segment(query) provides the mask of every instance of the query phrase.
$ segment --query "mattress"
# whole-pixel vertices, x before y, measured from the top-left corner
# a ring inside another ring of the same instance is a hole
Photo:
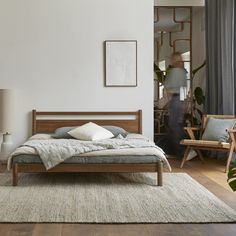
[[[161,161],[161,160],[162,159],[157,156],[153,155],[147,155],[143,156],[139,155],[122,155],[118,156],[95,156],[97,157],[91,156],[74,156],[64,161],[63,163],[72,164],[146,164],[157,163]],[[26,154],[22,154],[13,157],[12,162],[14,164],[18,163],[19,164],[37,164],[42,163],[41,159],[40,159],[39,155]]]
[[[92,142],[88,142],[68,139],[60,139],[58,140],[52,139],[50,135],[42,134],[36,134],[14,151],[8,160],[8,171],[12,168],[14,164],[44,164],[45,168],[48,170],[61,163],[76,164],[153,164],[162,162],[167,169],[171,172],[171,168],[163,150],[150,141],[150,140],[139,134],[130,134],[125,138],[118,138]]]

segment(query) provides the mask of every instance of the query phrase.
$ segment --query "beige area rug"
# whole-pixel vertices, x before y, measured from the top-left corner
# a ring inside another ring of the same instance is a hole
[[[181,173],[166,173],[164,176],[164,187],[153,186],[155,175],[133,174],[110,174],[83,173],[79,174],[25,174],[21,176],[18,187],[11,187],[11,174],[0,174],[0,222],[41,222],[96,223],[203,223],[226,222],[236,222],[236,212],[229,207],[188,175]]]

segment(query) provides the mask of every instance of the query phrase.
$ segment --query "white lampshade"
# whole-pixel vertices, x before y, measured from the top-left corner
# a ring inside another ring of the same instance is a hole
[[[14,91],[10,89],[0,89],[0,133],[11,133],[13,132],[14,118]]]

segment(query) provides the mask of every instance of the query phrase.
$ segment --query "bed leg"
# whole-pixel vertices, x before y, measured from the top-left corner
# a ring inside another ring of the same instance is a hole
[[[17,186],[18,184],[18,164],[14,164],[13,166],[12,173],[12,184],[13,186]]]
[[[160,161],[157,165],[157,186],[163,186],[163,163],[161,162]]]

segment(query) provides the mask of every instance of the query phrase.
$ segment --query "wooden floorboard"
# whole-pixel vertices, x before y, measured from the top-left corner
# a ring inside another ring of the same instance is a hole
[[[31,224],[0,224],[0,236],[69,236],[109,236],[124,236],[134,236],[138,235],[143,236],[183,236],[232,236],[236,236],[236,224],[107,224]],[[186,163],[183,169],[179,169],[180,163],[180,159],[169,159],[174,172],[185,172],[230,206],[236,209],[236,193],[233,193],[226,182],[227,177],[224,171],[225,163],[220,161],[208,159],[204,165],[197,159]],[[0,166],[0,172],[5,171],[5,166]]]

